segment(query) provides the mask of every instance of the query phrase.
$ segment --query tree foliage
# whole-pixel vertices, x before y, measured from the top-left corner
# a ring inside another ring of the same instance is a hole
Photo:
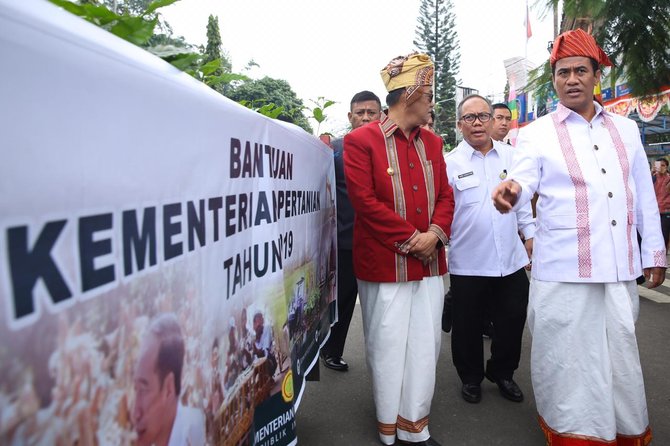
[[[117,2],[113,7],[118,13],[108,7],[109,0],[99,3],[93,3],[93,0],[77,3],[67,0],[50,0],[55,4],[74,14],[79,16],[138,46],[142,47],[220,92],[221,85],[227,85],[234,81],[247,80],[246,76],[223,71],[221,59],[207,60],[203,54],[198,52],[181,37],[176,37],[162,33],[156,29],[159,22],[158,9],[174,3],[179,0],[140,0]],[[171,31],[170,26],[166,22],[165,26]],[[136,8],[145,8],[138,11]]]
[[[265,108],[270,112],[281,107],[281,112],[275,117],[280,120],[296,124],[310,133],[312,133],[312,128],[302,112],[305,108],[302,101],[296,94],[285,80],[271,78],[267,76],[261,79],[249,81],[233,89],[228,93],[228,97],[258,111],[263,107],[271,104],[274,106]]]
[[[327,120],[327,116],[324,110],[330,107],[336,103],[335,101],[329,100],[322,96],[317,98],[317,100],[310,100],[315,105],[312,107],[306,107],[311,113],[310,119],[312,119],[317,122],[317,127],[315,135],[321,135],[320,130],[321,124]]]
[[[437,132],[446,136],[446,143],[455,144],[456,109],[455,98],[458,71],[460,64],[459,46],[455,29],[455,17],[451,0],[422,0],[420,8],[414,43],[417,49],[431,56],[435,64],[435,110],[436,114],[434,125]]]
[[[624,75],[633,93],[640,95],[657,92],[661,86],[670,85],[670,0],[650,0],[635,2],[620,0],[603,1],[603,9],[600,16],[605,25],[598,29],[596,36],[600,42],[603,42],[605,51],[609,54],[615,64],[615,73]]]
[[[562,32],[578,28],[591,32],[610,58],[614,64],[610,78],[613,84],[619,78],[625,78],[633,94],[640,96],[656,92],[663,86],[670,85],[670,5],[670,0],[643,0],[632,2],[625,0],[563,0]],[[536,90],[542,88],[547,89],[546,84],[552,78],[548,62],[533,74],[535,79],[531,87]],[[545,0],[547,8],[555,8],[559,0]]]
[[[221,60],[221,72],[216,73],[219,75],[225,72],[232,72],[232,65],[228,57],[223,53],[222,42],[219,27],[218,17],[209,14],[207,28],[207,43],[204,52],[204,59],[205,63],[210,62],[217,59]]]
[[[174,36],[168,23],[162,20],[157,10],[179,0],[81,0],[77,3],[73,0],[49,0],[53,3],[118,36],[147,50],[221,93],[266,116],[293,123],[311,133],[312,129],[302,111],[307,109],[286,81],[269,78],[251,81],[246,75],[231,73],[231,64],[223,51],[218,24],[218,18],[210,15],[207,28],[207,46],[197,48],[185,41],[183,37]],[[311,112],[319,125],[327,119],[324,110],[333,103],[320,97]],[[252,59],[247,67],[258,66]],[[162,28],[157,27],[162,23]]]

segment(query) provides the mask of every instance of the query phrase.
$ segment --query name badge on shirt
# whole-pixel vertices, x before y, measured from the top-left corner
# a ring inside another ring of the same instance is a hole
[[[501,180],[504,180],[507,176],[507,171],[505,168],[500,174],[499,176]]]
[[[468,177],[474,175],[474,172],[472,171],[458,175],[458,179],[460,179]]]

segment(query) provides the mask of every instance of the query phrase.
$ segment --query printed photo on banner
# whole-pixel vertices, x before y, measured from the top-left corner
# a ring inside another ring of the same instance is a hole
[[[14,86],[2,102],[0,118],[15,123],[0,135],[1,155],[0,178],[13,192],[0,194],[0,430],[1,445],[142,445],[291,446],[297,443],[295,417],[307,372],[315,364],[332,322],[329,307],[335,298],[336,234],[333,156],[330,148],[298,127],[266,118],[231,101],[150,54],[47,3],[13,4],[11,14],[0,14],[0,48],[8,63],[22,63],[26,71],[7,74],[5,81]],[[68,76],[45,76],[38,64],[47,58],[51,69]],[[25,43],[17,44],[12,34],[21,31]]]

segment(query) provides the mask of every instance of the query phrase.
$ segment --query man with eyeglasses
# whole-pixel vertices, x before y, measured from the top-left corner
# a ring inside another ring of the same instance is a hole
[[[403,444],[440,446],[429,434],[428,424],[441,338],[440,322],[444,290],[442,277],[446,272],[444,246],[448,240],[453,212],[453,194],[447,180],[440,136],[419,127],[427,123],[432,107],[433,64],[428,55],[415,53],[393,59],[380,73],[387,90],[388,115],[383,115],[379,121],[352,131],[344,137],[344,159],[347,188],[355,213],[353,240],[354,271],[357,278],[364,329],[367,361],[371,373],[379,439],[384,445]]]
[[[469,403],[479,403],[482,397],[481,382],[484,377],[496,383],[502,396],[514,402],[523,402],[523,393],[512,377],[519,363],[528,296],[528,280],[524,267],[528,264],[535,228],[529,204],[515,213],[502,215],[496,211],[489,197],[494,188],[505,178],[512,164],[513,148],[491,138],[493,123],[493,111],[490,101],[478,95],[470,95],[463,99],[457,109],[458,127],[465,139],[446,157],[448,180],[454,191],[455,210],[448,256],[452,299],[452,359],[462,383],[461,395]],[[486,317],[490,319],[496,329],[491,342],[491,356],[484,367],[482,333]],[[519,236],[519,231],[525,236],[525,247]]]
[[[505,142],[508,133],[509,133],[512,116],[511,111],[507,105],[503,103],[497,103],[492,105],[493,111],[493,124],[491,136],[495,141]]]
[[[557,110],[536,120],[520,132],[515,151],[519,156],[505,181],[494,190],[492,197],[499,212],[513,211],[527,203],[535,191],[539,194],[528,320],[532,336],[531,375],[540,424],[548,444],[631,445],[647,446],[651,440],[644,385],[634,325],[640,308],[636,279],[643,271],[651,289],[664,282],[666,267],[666,252],[650,172],[637,125],[634,121],[608,112],[594,99],[594,89],[601,75],[600,65],[612,66],[610,60],[591,35],[578,28],[558,36],[553,45],[550,61],[554,87],[560,100]],[[637,242],[637,231],[641,236],[641,250]]]

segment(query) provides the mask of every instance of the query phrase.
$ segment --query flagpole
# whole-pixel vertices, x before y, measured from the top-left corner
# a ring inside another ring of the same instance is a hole
[[[528,48],[528,42],[529,38],[528,34],[529,24],[529,11],[528,0],[526,0],[526,29],[525,50],[525,54],[524,59],[527,60]]]

